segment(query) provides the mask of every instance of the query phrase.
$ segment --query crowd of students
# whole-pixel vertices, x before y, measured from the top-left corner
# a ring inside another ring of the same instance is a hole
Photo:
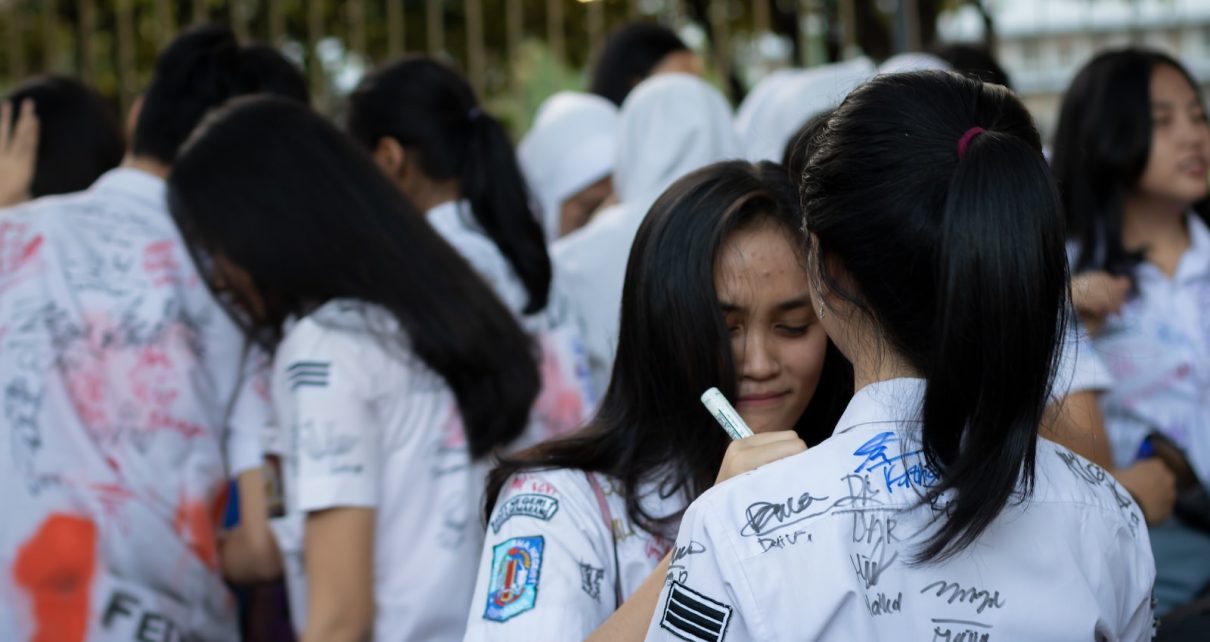
[[[700,60],[666,28],[636,23],[607,41],[588,92],[552,95],[516,147],[454,67],[412,55],[369,72],[348,98],[346,122],[333,123],[310,108],[302,74],[271,47],[241,44],[225,26],[193,27],[166,47],[124,130],[94,91],[67,77],[33,78],[7,96],[0,113],[0,421],[0,638],[37,641],[228,640],[1133,640],[1202,635],[1210,572],[1210,237],[1206,217],[1210,135],[1199,85],[1177,60],[1147,49],[1106,50],[1084,66],[1065,96],[1049,149],[995,61],[970,46],[774,73],[736,110],[702,78]],[[717,387],[755,434],[733,442],[698,398]],[[285,581],[283,605],[246,591]]]

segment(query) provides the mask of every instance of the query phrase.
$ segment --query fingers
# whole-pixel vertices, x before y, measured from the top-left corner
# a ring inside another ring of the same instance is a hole
[[[35,112],[35,106],[33,100],[25,100],[21,102],[20,111],[16,125],[9,142],[10,147],[13,153],[22,157],[36,157],[39,131],[39,122]]]
[[[12,126],[11,118],[12,116],[12,106],[10,101],[4,101],[0,106],[0,153],[6,152],[9,146],[10,130]]]

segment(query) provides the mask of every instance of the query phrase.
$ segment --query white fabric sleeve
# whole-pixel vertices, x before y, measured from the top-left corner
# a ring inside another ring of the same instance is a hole
[[[271,427],[273,419],[270,391],[271,362],[267,355],[258,348],[253,347],[249,351],[242,366],[241,384],[238,389],[228,418],[225,449],[230,474],[233,478],[246,471],[258,468],[263,464],[263,433]]]
[[[549,471],[512,476],[504,487],[489,519],[464,641],[540,641],[581,641],[609,617],[615,608],[613,543],[583,471]]]
[[[365,372],[367,355],[349,333],[324,328],[309,320],[302,320],[290,340],[279,349],[277,375],[284,378],[284,403],[293,405],[294,425],[290,426],[298,452],[297,492],[300,510],[307,512],[336,507],[376,507],[380,501],[382,428],[371,407],[373,383]]]
[[[759,620],[748,579],[738,567],[728,534],[710,520],[710,505],[704,496],[690,505],[682,521],[674,552],[675,561],[670,569],[670,579],[662,590],[646,639],[664,641],[731,642],[774,639],[769,631],[759,630]],[[699,551],[679,558],[677,551]]]

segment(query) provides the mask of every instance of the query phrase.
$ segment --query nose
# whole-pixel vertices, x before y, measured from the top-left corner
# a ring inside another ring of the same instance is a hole
[[[738,367],[741,377],[752,380],[761,381],[772,379],[780,373],[780,364],[773,349],[771,336],[767,332],[755,331],[748,331],[744,336],[742,353],[737,355]]]

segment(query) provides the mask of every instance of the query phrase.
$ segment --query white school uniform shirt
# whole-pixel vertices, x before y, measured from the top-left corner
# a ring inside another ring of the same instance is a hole
[[[461,640],[474,580],[475,559],[482,540],[474,505],[481,480],[472,468],[456,399],[444,380],[401,343],[398,322],[383,308],[348,300],[330,301],[289,327],[273,361],[272,393],[284,440],[283,482],[287,515],[273,525],[284,557],[292,615],[299,632],[306,622],[307,578],[303,562],[305,514],[338,507],[364,507],[376,510],[374,545],[374,641]]]
[[[618,588],[623,601],[633,594],[659,564],[671,546],[670,538],[643,530],[629,519],[619,483],[608,476],[592,473],[600,491],[599,497],[583,470],[558,469],[517,474],[508,480],[490,517],[467,625],[466,642],[545,641],[582,641],[611,615],[618,605]],[[654,516],[678,515],[688,503],[682,495],[662,497],[655,482],[641,489],[643,507]],[[609,527],[601,502],[607,504]],[[669,526],[670,533],[676,532],[676,522]]]
[[[577,316],[582,320],[592,377],[598,391],[607,386],[616,348],[623,283],[632,241],[649,208],[667,187],[688,173],[715,162],[737,157],[740,151],[733,131],[731,108],[720,92],[696,76],[675,73],[659,74],[641,82],[622,104],[613,175],[614,191],[620,202],[599,212],[588,225],[551,244],[551,258]]]
[[[1144,262],[1135,269],[1136,292],[1116,314],[1108,316],[1102,330],[1091,342],[1113,376],[1114,384],[1100,402],[1116,465],[1122,468],[1134,463],[1144,436],[1157,429],[1183,448],[1203,484],[1210,481],[1210,231],[1198,215],[1187,215],[1186,219],[1190,242],[1171,280],[1151,263]]]
[[[1053,442],[1038,440],[1034,492],[1020,504],[1010,503],[970,547],[944,562],[908,564],[952,496],[921,503],[921,497],[939,478],[926,464],[919,444],[919,408],[925,389],[924,380],[900,379],[871,384],[857,392],[830,439],[800,454],[770,464],[710,489],[687,509],[677,539],[677,547],[701,552],[683,557],[684,575],[665,586],[648,632],[647,640],[739,641],[1026,640],[1034,642],[1082,640],[1133,641],[1149,639],[1153,629],[1151,598],[1155,572],[1145,523],[1137,506],[1108,473]]]
[[[491,238],[475,221],[468,200],[444,202],[429,210],[426,217],[430,224],[468,263],[491,288],[537,343],[542,353],[540,368],[542,387],[535,403],[527,431],[509,447],[516,450],[572,432],[589,418],[595,407],[597,396],[589,369],[588,356],[579,319],[574,316],[557,274],[552,279],[546,309],[533,314],[523,313],[529,298],[523,282]]]
[[[261,464],[259,433],[269,420],[268,385],[265,360],[245,359],[245,338],[199,276],[167,209],[164,180],[139,170],[121,167],[105,174],[86,192],[36,200],[0,213],[0,428],[0,615],[0,636],[9,639],[120,641],[143,639],[231,640],[237,636],[235,604],[219,573],[216,536],[230,478]]]

